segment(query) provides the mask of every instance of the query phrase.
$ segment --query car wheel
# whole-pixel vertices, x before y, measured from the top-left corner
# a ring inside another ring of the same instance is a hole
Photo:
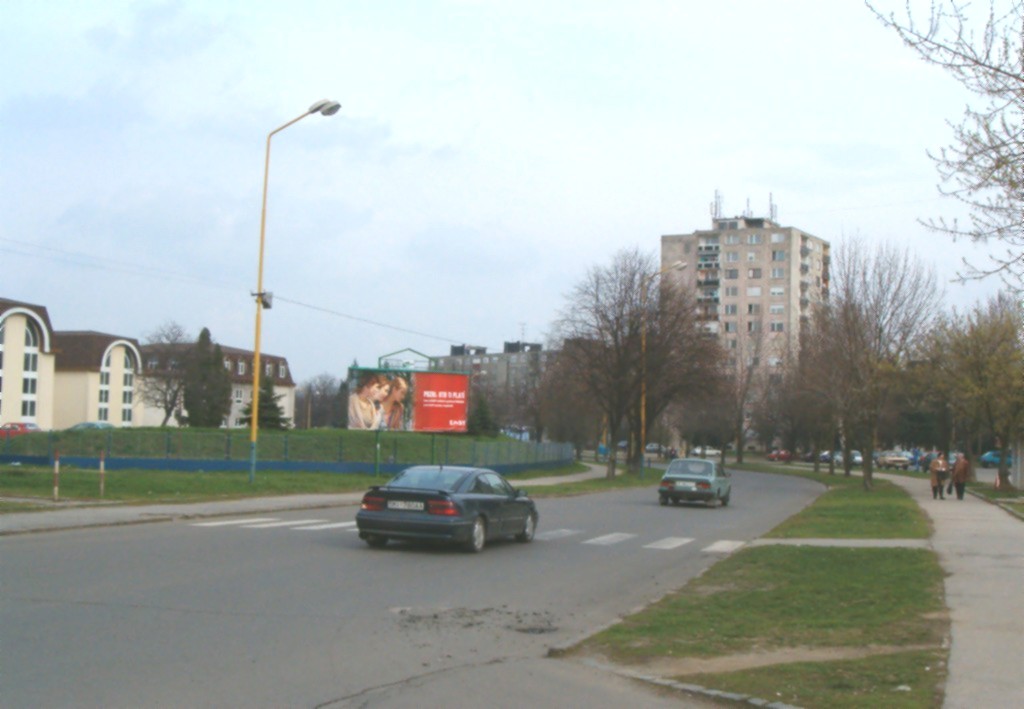
[[[484,548],[486,539],[486,524],[483,518],[478,516],[474,521],[469,540],[466,545],[467,552],[478,553]]]
[[[527,516],[525,523],[524,530],[515,536],[516,541],[523,543],[530,543],[534,538],[536,528],[537,520],[536,516],[532,513]]]
[[[659,504],[665,507],[668,503],[668,497],[664,495],[660,496],[659,497]]]
[[[729,505],[731,494],[731,489],[725,496],[721,498],[721,505],[724,507]]]
[[[384,536],[376,535],[368,535],[365,540],[367,544],[371,547],[376,548],[382,548],[386,546],[388,542],[388,538]]]

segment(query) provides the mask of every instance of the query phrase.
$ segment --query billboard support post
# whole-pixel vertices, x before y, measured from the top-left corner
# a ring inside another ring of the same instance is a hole
[[[377,476],[380,472],[380,429],[376,429],[375,432],[374,459],[374,475]]]

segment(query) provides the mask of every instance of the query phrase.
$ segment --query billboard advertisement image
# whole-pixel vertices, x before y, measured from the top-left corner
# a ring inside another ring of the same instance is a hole
[[[353,368],[349,372],[348,428],[358,430],[376,430],[432,432],[467,432],[469,375],[463,374],[416,371],[400,371]]]

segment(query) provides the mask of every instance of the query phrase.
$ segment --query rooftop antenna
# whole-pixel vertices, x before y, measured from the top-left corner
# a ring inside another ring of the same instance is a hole
[[[714,193],[714,201],[711,203],[710,208],[711,215],[713,219],[720,219],[722,212],[722,198],[717,188]]]
[[[743,215],[745,217],[751,217],[752,215],[750,204],[750,198],[748,197],[746,201],[746,209]]]
[[[519,323],[520,327],[521,337],[521,342],[525,342],[525,322],[521,322]]]
[[[775,222],[779,221],[777,219],[778,210],[776,205],[773,200],[773,194],[769,192],[769,214],[771,221]]]

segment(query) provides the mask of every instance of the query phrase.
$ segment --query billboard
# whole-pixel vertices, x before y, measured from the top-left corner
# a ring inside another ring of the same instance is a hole
[[[353,368],[349,372],[348,428],[358,430],[399,430],[423,432],[467,432],[469,375],[439,372]]]

